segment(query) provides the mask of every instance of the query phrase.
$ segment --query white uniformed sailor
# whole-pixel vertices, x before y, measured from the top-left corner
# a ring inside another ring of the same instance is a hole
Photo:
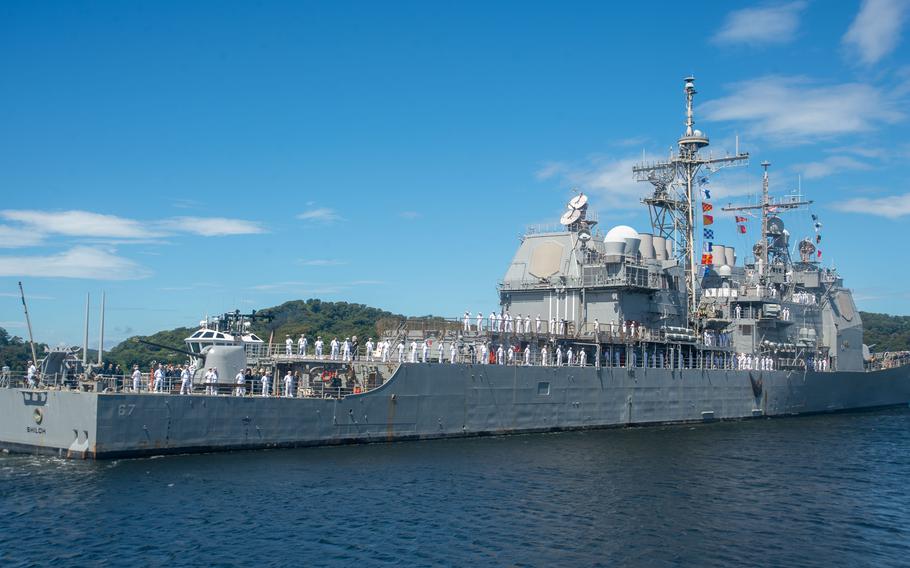
[[[317,336],[317,340],[314,344],[315,350],[315,354],[316,358],[321,359],[323,358],[323,352],[324,342],[321,337],[322,336]]]
[[[286,356],[290,357],[292,355],[293,345],[293,341],[290,336],[291,335],[286,335],[285,346],[286,344]]]
[[[490,331],[497,331],[497,315],[493,312],[491,312],[489,318],[489,326],[488,326]]]
[[[497,363],[500,365],[504,365],[504,351],[502,345],[500,344],[497,349],[496,354]]]
[[[287,397],[293,397],[293,386],[294,378],[290,370],[288,370],[284,378],[284,385],[285,389],[284,396]]]
[[[567,365],[571,367],[574,363],[574,354],[573,350],[570,346],[567,351]]]
[[[181,372],[181,387],[180,394],[183,395],[191,394],[191,389],[190,385],[191,377],[189,369],[187,366],[183,366]]]
[[[416,363],[417,353],[417,345],[416,341],[412,341],[410,345],[410,354],[409,361],[412,363]]]
[[[514,361],[514,349],[510,347],[507,350],[507,362],[509,365],[513,365]]]
[[[555,353],[556,355],[556,366],[560,366],[562,365],[562,361],[563,353],[561,347],[562,346],[557,346]]]
[[[529,344],[525,347],[524,352],[524,365],[526,366],[530,365],[530,355],[531,353],[530,348],[530,344]]]
[[[421,358],[423,363],[427,362],[429,347],[427,340],[422,341],[421,354]]]
[[[371,336],[366,343],[365,346],[367,354],[367,361],[372,362],[374,359],[374,344]]]
[[[443,363],[444,361],[444,343],[443,341],[439,341],[437,347],[437,358],[439,363]]]
[[[463,323],[463,331],[467,332],[468,331],[470,330],[470,325],[469,323],[470,315],[468,311],[467,310],[464,314]]]
[[[600,325],[599,321],[596,317],[594,320],[593,328],[594,326],[594,332],[595,334],[599,334],[600,330]]]
[[[586,362],[587,358],[586,350],[582,349],[581,349],[579,353],[579,366],[586,366]]]
[[[139,392],[141,387],[141,381],[142,375],[139,369],[138,365],[134,365],[133,369],[132,378],[132,384],[133,392]]]
[[[524,332],[527,334],[531,332],[531,320],[530,315],[526,315],[525,318],[524,322],[525,324],[525,328]]]
[[[240,370],[235,376],[235,384],[237,385],[235,389],[235,396],[245,396],[245,378],[243,370]]]
[[[455,363],[456,363],[457,352],[456,343],[453,341],[450,348],[450,363],[454,364]]]
[[[339,343],[337,337],[332,340],[330,344],[331,352],[331,360],[337,360],[339,353]]]
[[[301,334],[298,340],[298,355],[305,358],[307,347],[307,340],[304,334]]]
[[[536,317],[535,322],[535,334],[539,334],[541,330],[541,317],[539,313]]]
[[[159,364],[157,368],[154,372],[154,392],[163,392],[164,374],[163,365]]]
[[[488,364],[489,360],[489,351],[488,347],[486,343],[484,343],[481,348],[481,359],[480,363],[483,364]]]
[[[37,372],[37,368],[33,361],[31,362],[27,370],[27,381],[29,388],[36,388],[36,383],[35,376]]]
[[[262,375],[260,380],[261,384],[261,397],[269,397],[270,385],[270,378],[269,371],[265,371]]]
[[[397,348],[398,355],[398,359],[399,363],[403,363],[404,361],[404,356],[405,346],[403,341],[399,341]]]
[[[345,338],[342,348],[342,361],[351,361],[351,343],[350,338]]]
[[[477,331],[478,333],[482,331],[483,329],[483,316],[482,314],[479,310],[476,317],[477,327]]]

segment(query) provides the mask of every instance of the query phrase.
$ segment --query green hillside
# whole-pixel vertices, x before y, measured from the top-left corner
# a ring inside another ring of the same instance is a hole
[[[870,346],[873,352],[894,351],[901,351],[910,350],[910,316],[894,316],[886,314],[864,312],[860,312],[864,326],[864,343]]]
[[[28,342],[17,336],[12,336],[4,329],[0,327],[0,366],[4,365],[8,365],[11,369],[19,371],[26,369],[31,358],[31,350]],[[39,359],[42,357],[47,346],[44,344],[36,344],[36,352]]]

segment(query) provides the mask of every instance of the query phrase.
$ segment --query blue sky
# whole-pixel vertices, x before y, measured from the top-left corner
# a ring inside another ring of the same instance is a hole
[[[489,311],[496,303],[496,283],[503,275],[526,224],[557,221],[573,186],[589,193],[604,229],[621,222],[647,231],[647,217],[637,201],[649,188],[632,181],[631,166],[642,157],[663,157],[684,129],[682,78],[691,72],[697,79],[696,125],[710,135],[715,154],[733,150],[735,135],[752,155],[751,167],[721,172],[712,181],[716,205],[760,191],[760,160],[772,161],[772,190],[779,194],[800,185],[823,223],[823,260],[840,268],[863,310],[910,314],[910,265],[904,245],[910,212],[908,116],[910,61],[905,31],[909,3],[898,0],[862,2],[689,3],[185,2],[0,3],[0,325],[18,335],[26,334],[15,282],[24,281],[38,339],[81,343],[85,294],[107,290],[107,344],[134,334],[195,323],[207,314],[266,307],[293,299],[347,300],[413,315]],[[737,236],[732,220],[718,221],[716,242],[735,244],[742,256],[755,238],[755,222],[746,237]],[[812,234],[807,212],[787,218],[795,237]],[[92,338],[97,336],[97,313],[92,313]]]

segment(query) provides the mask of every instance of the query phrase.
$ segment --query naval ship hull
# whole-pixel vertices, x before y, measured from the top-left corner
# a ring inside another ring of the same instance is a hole
[[[385,384],[375,390],[338,399],[237,397],[226,396],[108,393],[0,388],[0,447],[9,451],[48,454],[72,458],[102,459],[181,453],[364,443],[728,420],[865,409],[910,404],[910,367],[868,372],[721,371],[696,369],[524,367],[489,365],[402,364]]]

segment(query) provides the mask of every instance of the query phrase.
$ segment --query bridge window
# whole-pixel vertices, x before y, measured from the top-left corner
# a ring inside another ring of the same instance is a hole
[[[538,382],[538,396],[548,396],[550,393],[550,382]]]

